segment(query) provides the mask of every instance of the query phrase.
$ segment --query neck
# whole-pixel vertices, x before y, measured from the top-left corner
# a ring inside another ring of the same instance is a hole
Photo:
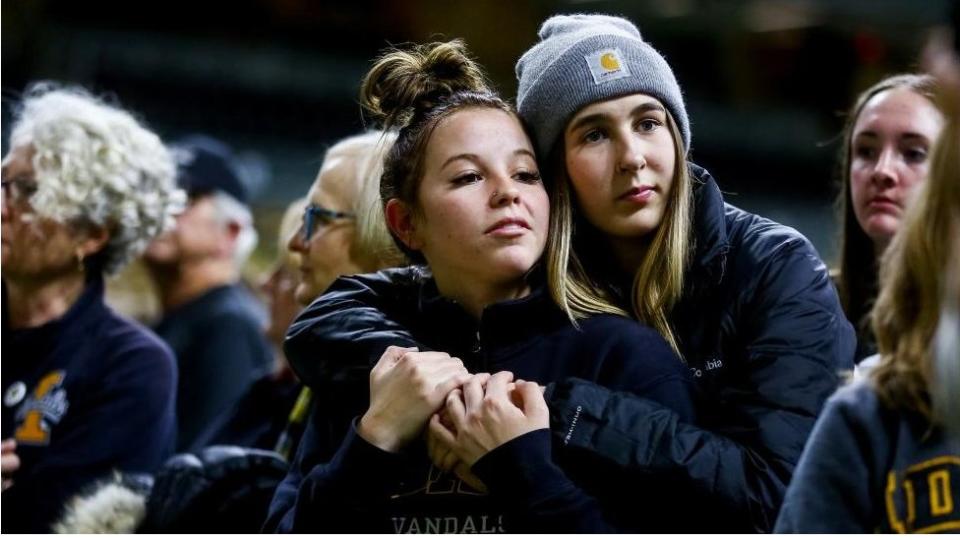
[[[873,242],[875,258],[878,263],[881,259],[885,251],[890,243],[890,239],[888,238],[886,239],[878,240]]]
[[[160,301],[164,311],[169,311],[198,297],[212,288],[233,283],[238,279],[238,274],[230,260],[217,260],[210,259],[186,264],[168,266],[148,265],[149,272],[156,282],[160,297]]]
[[[522,298],[530,294],[530,286],[522,279],[505,283],[483,283],[467,279],[445,280],[435,274],[438,289],[441,295],[458,303],[476,320],[480,320],[484,309],[488,306],[499,302]]]
[[[641,239],[627,239],[608,237],[608,241],[613,255],[618,267],[622,274],[631,277],[636,274],[646,255],[649,247],[649,241],[645,237]]]
[[[29,328],[38,327],[60,318],[72,307],[83,292],[85,281],[85,274],[79,271],[75,271],[52,280],[43,281],[6,279],[8,298],[9,320],[12,328]]]

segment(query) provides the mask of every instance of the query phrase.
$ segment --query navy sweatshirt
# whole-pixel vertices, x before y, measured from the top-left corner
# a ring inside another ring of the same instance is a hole
[[[175,441],[175,399],[177,372],[171,350],[145,328],[112,312],[103,302],[103,281],[98,275],[90,280],[78,301],[59,319],[36,328],[10,329],[5,307],[3,319],[3,440],[15,436],[21,465],[13,477],[13,486],[2,492],[3,532],[49,532],[52,522],[58,519],[67,500],[95,480],[109,475],[113,469],[128,473],[153,473],[172,453]]]
[[[480,494],[453,476],[441,473],[430,464],[422,441],[400,453],[388,453],[364,441],[355,431],[357,419],[367,408],[369,388],[343,381],[315,390],[318,401],[290,472],[275,494],[264,530],[280,532],[311,532],[315,531],[424,533],[467,532],[590,532],[643,529],[635,507],[635,485],[609,466],[582,455],[564,455],[547,430],[539,430],[514,439],[487,454],[474,465],[473,472],[488,486],[489,495]],[[695,419],[694,386],[687,370],[659,334],[624,317],[596,316],[580,322],[581,329],[575,329],[542,289],[523,299],[497,304],[486,309],[479,324],[455,304],[437,296],[432,279],[422,287],[413,319],[406,321],[422,344],[461,358],[471,373],[511,371],[516,377],[545,384],[563,377],[575,376],[649,398],[669,408],[687,421]],[[656,479],[648,478],[650,492],[655,494]],[[631,495],[631,505],[625,505],[624,493]],[[348,380],[368,380],[359,376]]]
[[[896,411],[882,404],[868,380],[855,383],[838,391],[828,402],[804,450],[785,498],[774,533],[891,533],[960,532],[960,440],[948,440],[940,429],[930,427],[929,422],[916,413]]]

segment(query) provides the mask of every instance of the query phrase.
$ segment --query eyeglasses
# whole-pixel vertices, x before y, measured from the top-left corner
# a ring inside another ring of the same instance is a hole
[[[325,226],[335,219],[355,219],[356,215],[351,212],[344,212],[328,209],[318,205],[310,204],[305,209],[303,220],[303,241],[308,243],[314,232],[315,227],[318,223]]]
[[[21,204],[29,200],[36,192],[38,188],[36,182],[29,180],[15,179],[4,180],[0,181],[4,202],[8,201],[14,204]]]

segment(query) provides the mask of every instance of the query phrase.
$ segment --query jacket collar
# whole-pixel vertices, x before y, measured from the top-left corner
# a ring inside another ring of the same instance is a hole
[[[526,297],[497,303],[485,308],[479,322],[467,313],[461,305],[440,295],[432,276],[422,283],[419,294],[419,313],[423,316],[421,322],[426,335],[437,338],[430,345],[437,349],[462,352],[465,348],[472,349],[479,345],[487,350],[499,349],[526,342],[533,335],[544,334],[560,325],[568,324],[566,316],[553,302],[542,280],[536,279],[530,294]]]
[[[719,284],[723,277],[726,261],[726,256],[730,249],[725,214],[725,204],[720,190],[712,176],[706,169],[691,162],[688,163],[694,183],[694,201],[693,224],[694,244],[690,272],[691,278],[701,281],[702,286]]]

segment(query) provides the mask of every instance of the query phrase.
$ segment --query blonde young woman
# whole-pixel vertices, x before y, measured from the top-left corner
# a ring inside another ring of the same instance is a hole
[[[957,381],[944,381],[938,377],[959,372],[960,349],[946,350],[946,344],[957,341],[960,330],[955,313],[960,301],[957,262],[960,258],[960,148],[957,100],[960,84],[953,83],[946,112],[951,116],[934,151],[929,179],[919,187],[915,202],[909,208],[881,263],[879,296],[870,316],[880,361],[866,379],[843,389],[830,399],[806,446],[777,523],[776,532],[792,533],[889,533],[960,532],[960,434],[944,429],[955,424],[960,411],[942,406],[956,401],[956,396],[943,395],[943,391],[955,392]],[[954,81],[960,80],[960,69],[954,70]],[[944,346],[938,347],[937,331]]]
[[[620,315],[603,314],[580,319],[577,328],[549,296],[539,264],[547,239],[550,206],[531,143],[516,112],[488,88],[479,68],[457,41],[392,51],[377,61],[363,84],[362,103],[400,133],[386,158],[380,184],[385,218],[399,247],[418,263],[405,283],[376,290],[387,297],[418,348],[386,347],[374,364],[338,356],[337,347],[319,344],[310,354],[337,372],[329,379],[314,375],[305,382],[331,391],[316,391],[318,401],[288,477],[276,492],[265,529],[280,532],[591,532],[644,529],[651,525],[634,507],[641,500],[656,506],[659,487],[670,488],[654,475],[643,478],[648,491],[624,499],[622,488],[632,486],[599,460],[565,454],[551,439],[547,406],[538,384],[572,376],[641,395],[688,422],[694,419],[693,382],[667,342],[653,330]],[[375,310],[368,310],[370,331],[353,336],[360,341],[394,333]],[[317,323],[310,307],[289,334],[312,333]],[[342,280],[357,283],[368,282],[362,275]],[[438,438],[423,440],[429,425]],[[438,452],[439,447],[457,447],[457,452]],[[462,478],[443,472],[454,467]],[[651,512],[654,523],[664,517]]]
[[[686,161],[692,135],[680,88],[669,65],[627,19],[602,15],[554,16],[542,25],[539,42],[518,61],[518,111],[532,131],[539,157],[545,161],[554,210],[546,268],[551,295],[572,320],[596,313],[627,314],[656,329],[681,356],[711,403],[699,426],[683,421],[660,404],[572,377],[545,386],[551,414],[550,432],[569,451],[614,465],[625,482],[640,491],[650,478],[668,479],[671,489],[653,490],[660,507],[650,527],[667,530],[770,531],[804,443],[827,397],[838,387],[838,371],[852,369],[855,336],[842,311],[827,270],[810,243],[798,232],[724,203],[719,187],[707,171]],[[298,322],[304,330],[288,337],[287,350],[303,376],[328,377],[336,364],[315,360],[310,351],[316,347],[332,347],[340,359],[376,359],[387,345],[416,343],[397,321],[388,294],[371,294],[404,277],[376,276],[337,283]],[[437,462],[467,450],[458,444],[434,451]],[[632,508],[640,516],[649,506],[639,500]],[[633,352],[643,362],[645,350]]]

